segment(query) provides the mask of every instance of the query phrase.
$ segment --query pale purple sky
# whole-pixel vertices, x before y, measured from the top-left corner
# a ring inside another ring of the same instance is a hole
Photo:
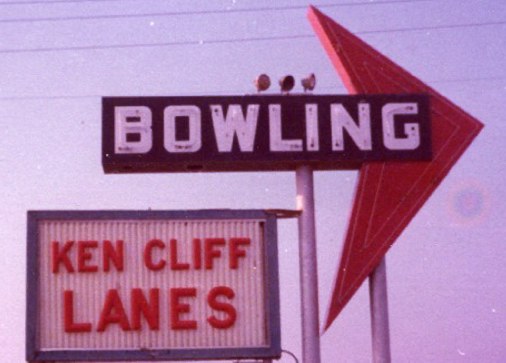
[[[317,77],[316,94],[342,94],[346,92],[306,18],[307,1],[156,1],[152,0],[14,1],[0,0],[0,98],[1,116],[0,170],[2,190],[0,197],[0,281],[4,292],[0,304],[0,343],[3,362],[24,362],[25,336],[26,210],[42,209],[116,209],[295,208],[295,176],[292,172],[264,173],[104,175],[101,165],[101,96],[124,96],[240,95],[254,92],[253,79],[260,73],[268,73],[274,81],[288,72],[298,79],[313,71]],[[504,163],[506,126],[506,3],[499,1],[458,0],[408,1],[321,0],[314,5],[484,123],[485,128],[387,255],[392,353],[393,362],[503,362],[506,358],[506,276]],[[316,172],[316,192],[320,320],[325,316],[358,173],[350,171]],[[321,340],[322,362],[371,362],[368,292],[364,284]],[[294,220],[279,221],[282,347],[301,356],[298,274],[297,224]],[[280,362],[294,361],[285,354]],[[275,86],[268,93],[278,92]]]

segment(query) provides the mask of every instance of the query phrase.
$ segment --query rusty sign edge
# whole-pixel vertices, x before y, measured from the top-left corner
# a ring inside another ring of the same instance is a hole
[[[279,277],[277,239],[277,217],[275,213],[259,209],[204,209],[200,210],[27,210],[27,244],[26,319],[25,326],[26,346],[25,357],[28,362],[43,361],[106,361],[135,360],[154,361],[196,359],[198,360],[213,359],[280,358],[281,352]],[[236,347],[229,348],[139,349],[102,349],[98,350],[76,349],[62,349],[47,351],[41,351],[37,341],[38,332],[40,327],[37,321],[39,301],[39,259],[37,246],[39,238],[38,227],[40,221],[85,220],[124,220],[122,219],[137,220],[190,220],[209,220],[260,219],[265,222],[263,234],[265,243],[263,254],[265,266],[265,281],[264,285],[265,315],[268,319],[266,323],[268,344],[264,346],[240,348]]]

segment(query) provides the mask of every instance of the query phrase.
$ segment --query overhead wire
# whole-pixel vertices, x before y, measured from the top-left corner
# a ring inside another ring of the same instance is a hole
[[[482,27],[506,25],[506,20],[500,20],[498,21],[477,22],[458,24],[447,24],[428,26],[410,27],[390,29],[373,30],[367,31],[368,30],[361,31],[357,31],[356,34],[370,34],[385,33],[406,32],[410,32],[432,30],[439,30],[465,28]]]
[[[55,47],[49,47],[10,49],[0,49],[0,54],[76,51],[137,48],[197,45],[205,45],[246,42],[290,40],[314,38],[314,34],[296,34],[292,35],[266,36],[240,38],[208,39],[186,40],[152,43],[114,44]],[[461,24],[447,24],[387,29],[365,30],[354,32],[362,35],[373,34],[438,30],[449,30],[454,29],[505,25],[506,21],[496,21],[465,23]],[[126,17],[145,17],[154,16],[187,15],[208,14],[210,11],[187,11],[181,12],[135,14],[97,15],[93,16],[58,18],[18,19],[2,19],[0,22],[47,21],[78,20],[100,19]],[[55,96],[0,96],[0,100],[42,99],[46,100],[57,99],[77,99],[102,97],[98,95],[85,95],[67,96],[57,95]],[[215,10],[210,13],[252,12],[288,10],[306,8],[306,6],[292,5],[294,6],[286,6],[240,9],[228,10]],[[389,4],[398,3],[413,3],[431,0],[402,0],[388,1],[378,2],[363,2],[327,4],[320,4],[315,6],[324,7]],[[12,1],[0,3],[0,5],[13,4],[57,3],[80,2],[105,2],[122,0],[69,0],[65,1],[53,0],[46,1]],[[502,76],[432,81],[434,83],[457,82],[493,81],[506,79]]]
[[[314,38],[314,34],[295,34],[293,35],[265,36],[238,38],[207,39],[185,40],[180,40],[164,42],[144,43],[118,44],[91,45],[75,46],[53,47],[23,48],[0,49],[0,54],[51,52],[76,51],[117,49],[140,48],[177,46],[200,45],[207,45],[233,43],[288,40]],[[453,29],[495,26],[506,25],[506,21],[496,21],[455,24],[420,26],[389,29],[366,30],[354,32],[356,34],[361,35],[390,33],[397,33],[436,30],[449,30]]]
[[[76,51],[158,47],[219,44],[249,42],[303,39],[313,38],[314,34],[294,34],[290,35],[277,35],[237,38],[182,40],[148,43],[79,45],[73,46],[0,49],[0,54]],[[209,14],[223,13],[256,12],[290,10],[307,8],[307,5],[286,5],[282,6],[219,10],[196,10],[173,12],[147,13],[141,14],[118,14],[62,17],[0,19],[0,23],[6,23],[48,21],[73,21],[99,19],[129,18],[163,16]],[[506,24],[506,21],[500,20],[499,21],[479,22],[460,24],[434,25],[388,29],[365,30],[356,32],[356,34],[372,34],[395,33],[433,30],[454,29],[472,27],[499,26]],[[432,0],[388,0],[377,2],[364,1],[360,2],[347,2],[328,4],[318,4],[319,7],[358,6],[423,2]],[[46,1],[10,1],[0,3],[0,5],[5,4],[54,3],[81,2],[120,1],[121,0],[69,0],[65,1],[55,0]]]
[[[89,2],[94,3],[106,2],[137,1],[135,0],[29,0],[25,1],[6,1],[0,2],[0,6],[7,5],[35,5],[37,4],[41,5],[64,4],[81,3],[85,3]],[[330,4],[314,4],[314,6],[323,7],[327,7],[349,5],[353,6],[355,4],[370,4],[372,5],[394,3],[402,3],[434,1],[432,0],[382,0],[384,1],[368,2],[364,2],[360,3],[354,2],[350,2]],[[289,9],[296,8],[306,8],[306,5],[295,5],[291,6],[290,5],[286,6],[281,6],[281,8],[285,8]],[[140,2],[145,0],[136,0]],[[243,10],[248,12],[248,9]]]
[[[261,7],[249,8],[212,9],[204,10],[169,11],[161,12],[140,13],[130,14],[112,14],[90,15],[85,15],[58,17],[34,17],[22,18],[0,19],[0,24],[5,23],[22,23],[27,22],[31,23],[40,22],[82,21],[95,20],[130,19],[134,18],[157,17],[182,16],[211,15],[220,14],[232,14],[258,12],[279,11],[302,10],[307,9],[307,5],[286,5],[282,6]],[[348,7],[353,6],[365,6],[388,5],[406,3],[428,2],[433,0],[386,0],[378,2],[365,1],[357,2],[348,2],[329,4],[315,4],[314,6],[321,8]]]
[[[0,54],[13,53],[25,53],[48,52],[74,51],[93,50],[119,49],[138,48],[160,47],[175,46],[200,45],[221,44],[227,43],[247,42],[296,39],[309,38],[314,37],[314,35],[306,34],[300,34],[302,35],[279,36],[267,36],[259,37],[237,38],[187,40],[152,43],[113,44],[101,45],[77,46],[55,47],[26,48],[14,49],[0,49]]]
[[[54,4],[77,3],[86,3],[113,2],[125,1],[123,0],[28,0],[26,1],[6,1],[0,2],[0,6],[9,5],[31,5],[40,4],[49,5]]]
[[[108,95],[101,94],[90,94],[86,95],[49,95],[41,96],[37,95],[29,96],[0,96],[0,101],[16,101],[61,100],[98,99]],[[466,83],[502,81],[506,80],[506,75],[498,75],[496,76],[492,76],[465,78],[444,79],[423,81],[429,84],[459,83],[464,84]],[[245,94],[244,92],[227,90],[210,90],[212,91],[200,92],[195,91],[189,92],[179,92],[179,94],[183,94],[187,96],[201,96],[206,94],[221,95]],[[346,93],[346,89],[342,86],[337,85],[335,86],[326,86],[317,88],[321,90],[333,91],[322,94],[335,94],[335,90],[341,90]],[[153,97],[161,95],[149,95]],[[276,93],[265,93],[268,95]],[[318,95],[320,93],[313,93],[314,95]],[[118,97],[122,97],[122,95],[115,95]],[[145,97],[142,95],[138,95],[138,97]]]

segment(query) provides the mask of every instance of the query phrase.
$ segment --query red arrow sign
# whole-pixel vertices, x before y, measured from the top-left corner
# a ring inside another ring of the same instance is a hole
[[[358,185],[337,276],[325,325],[325,330],[329,327],[346,304],[427,200],[480,131],[483,126],[480,122],[342,27],[314,7],[310,7],[308,17],[315,31],[349,92],[367,94],[377,93],[390,94],[415,93],[429,94],[431,106],[433,160],[429,162],[387,162],[365,163],[360,168]]]

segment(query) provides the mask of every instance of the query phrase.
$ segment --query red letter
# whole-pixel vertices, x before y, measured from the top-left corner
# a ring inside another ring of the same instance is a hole
[[[87,262],[91,260],[93,257],[92,253],[87,250],[90,249],[95,249],[99,246],[97,241],[78,241],[78,272],[98,272],[98,265],[88,265]]]
[[[194,320],[183,320],[179,318],[182,313],[189,313],[191,309],[189,304],[180,303],[180,298],[189,297],[196,297],[196,288],[170,288],[170,306],[171,328],[175,330],[182,330],[197,329],[197,322]]]
[[[146,267],[150,269],[151,270],[159,270],[163,268],[167,262],[163,259],[162,259],[156,264],[153,263],[151,256],[151,250],[155,247],[159,247],[157,248],[163,249],[165,248],[165,244],[161,240],[157,239],[153,239],[147,243],[145,248],[144,251],[144,260]]]
[[[59,242],[53,240],[52,245],[52,273],[59,273],[59,265],[62,261],[68,273],[69,272],[74,272],[74,269],[70,260],[67,254],[72,247],[75,241],[67,241],[61,251],[59,249]]]
[[[115,250],[112,245],[111,241],[105,240],[103,243],[103,261],[104,271],[110,271],[111,261],[115,267],[117,271],[123,271],[124,263],[124,244],[123,240],[117,240]]]
[[[132,330],[141,330],[141,312],[148,323],[150,330],[159,330],[159,288],[153,288],[149,290],[149,305],[145,297],[141,288],[132,288],[131,303],[132,325]]]
[[[100,319],[97,331],[101,332],[105,330],[109,324],[115,323],[120,324],[122,330],[126,331],[130,330],[130,326],[122,303],[118,293],[117,289],[110,289],[107,294],[103,309],[101,313]]]
[[[214,245],[225,245],[226,243],[224,238],[206,238],[205,241],[205,265],[206,269],[212,269],[213,267],[213,259],[221,256],[221,251],[212,249]]]
[[[223,302],[218,301],[217,299],[220,295],[224,296],[230,300],[234,298],[235,294],[233,290],[229,287],[225,286],[217,286],[210,291],[208,295],[208,303],[211,308],[222,312],[229,316],[224,319],[219,319],[214,316],[211,316],[207,319],[211,326],[218,329],[226,329],[232,327],[235,323],[237,315],[236,309],[230,304]]]
[[[193,240],[193,257],[194,269],[199,270],[201,269],[202,261],[202,254],[201,249],[202,251],[201,244],[201,240],[197,238],[196,238],[194,239]]]
[[[64,290],[64,331],[68,333],[89,332],[91,331],[91,323],[74,323],[74,296],[72,290]]]
[[[174,270],[188,270],[190,266],[188,263],[182,263],[178,262],[177,253],[177,240],[173,238],[170,242],[170,249],[171,269]]]
[[[238,267],[238,258],[241,257],[245,257],[247,252],[243,249],[239,249],[238,246],[241,245],[250,245],[250,239],[248,238],[231,238],[230,241],[229,251],[230,259],[229,263],[230,269],[237,269]]]

